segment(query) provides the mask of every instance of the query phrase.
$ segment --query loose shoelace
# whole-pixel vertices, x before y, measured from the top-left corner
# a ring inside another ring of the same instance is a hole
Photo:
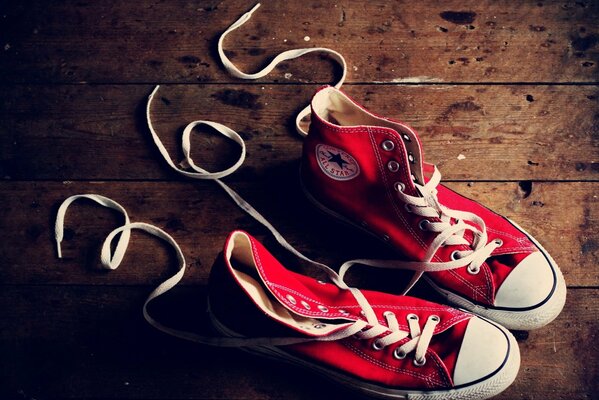
[[[141,222],[131,222],[124,207],[112,199],[96,194],[81,194],[68,197],[59,207],[55,224],[55,235],[58,257],[62,258],[61,242],[64,236],[64,220],[69,206],[75,201],[81,199],[89,199],[105,207],[119,211],[124,216],[125,224],[113,230],[105,239],[101,251],[101,264],[105,269],[116,270],[122,262],[128,246],[132,230],[141,230],[163,240],[175,250],[179,268],[176,274],[166,280],[150,293],[143,305],[143,315],[147,322],[158,330],[179,338],[208,345],[227,347],[239,347],[273,345],[287,345],[315,341],[334,341],[352,337],[365,340],[380,337],[372,343],[374,349],[379,350],[403,340],[409,336],[411,339],[394,350],[393,356],[399,359],[414,351],[414,364],[420,366],[426,362],[425,355],[439,320],[436,316],[429,316],[421,332],[417,316],[413,314],[408,315],[409,332],[401,330],[394,313],[388,311],[384,313],[388,326],[380,324],[373,309],[364,296],[358,289],[348,287],[333,270],[322,264],[316,264],[328,274],[332,281],[341,288],[350,291],[354,296],[367,320],[358,319],[344,328],[325,336],[309,338],[295,337],[264,337],[258,338],[212,337],[202,336],[194,333],[165,326],[150,315],[147,308],[151,301],[174,288],[184,276],[186,263],[182,250],[173,237],[159,227]],[[118,235],[118,240],[112,252],[112,243]]]
[[[344,82],[346,76],[347,66],[344,57],[339,53],[331,49],[322,47],[293,49],[280,53],[263,69],[255,73],[250,74],[240,71],[230,60],[226,55],[223,49],[223,43],[225,38],[228,34],[241,26],[250,19],[253,13],[262,5],[258,2],[252,9],[244,14],[225,31],[220,37],[218,43],[218,53],[221,61],[226,70],[232,75],[240,79],[253,80],[258,79],[267,75],[279,64],[284,61],[295,59],[309,53],[316,52],[326,53],[333,59],[339,63],[342,68],[342,75],[338,82],[333,86],[336,88],[340,88]],[[300,126],[301,121],[310,114],[310,104],[298,113],[296,117],[296,132],[302,136],[307,136],[308,132]]]
[[[338,274],[326,265],[310,259],[290,245],[278,231],[255,209],[220,179],[233,173],[242,165],[246,154],[245,143],[239,134],[226,126],[216,122],[201,120],[191,122],[184,129],[182,139],[183,160],[178,166],[174,163],[156,132],[151,121],[151,104],[160,86],[156,86],[148,98],[146,113],[148,128],[159,151],[169,166],[178,173],[193,179],[214,180],[233,200],[243,210],[267,228],[281,245],[293,254],[327,273],[333,283],[342,289],[351,291],[361,308],[366,321],[358,320],[346,328],[320,338],[219,338],[207,337],[165,326],[151,317],[146,306],[154,299],[170,290],[179,283],[185,272],[185,259],[179,246],[171,236],[156,226],[141,222],[130,223],[125,209],[114,200],[95,194],[87,194],[72,196],[65,200],[58,211],[55,228],[58,257],[62,257],[60,244],[63,238],[63,225],[67,208],[76,199],[87,198],[101,205],[121,212],[125,218],[125,224],[111,232],[105,240],[101,252],[101,264],[108,269],[115,269],[120,265],[128,245],[131,230],[142,230],[165,241],[175,249],[179,265],[179,271],[156,288],[147,298],[143,307],[144,318],[154,327],[166,333],[180,338],[211,345],[236,347],[266,345],[283,345],[318,340],[338,340],[352,336],[363,339],[381,337],[372,343],[375,348],[380,349],[396,343],[410,336],[410,340],[394,350],[394,356],[399,359],[415,350],[415,365],[424,364],[424,356],[439,320],[434,316],[428,317],[422,332],[416,315],[408,316],[409,332],[401,331],[395,315],[389,311],[385,313],[387,326],[380,324],[372,308],[364,296],[358,289],[347,286],[343,279],[350,266],[360,264],[382,268],[408,268],[419,272],[426,271],[436,271],[456,268],[472,263],[484,263],[482,249],[489,251],[490,247],[486,246],[481,249],[479,245],[484,240],[479,240],[472,252],[463,252],[461,259],[445,263],[419,262],[404,262],[392,260],[363,259],[347,261],[342,265]],[[216,172],[209,172],[196,165],[191,155],[191,134],[194,128],[205,124],[241,146],[240,158],[229,168]],[[431,209],[436,209],[434,217],[441,217],[441,223],[430,223],[430,230],[440,231],[439,237],[434,243],[437,248],[444,244],[463,244],[455,236],[461,232],[475,229],[467,225],[449,225],[448,218],[459,218],[482,223],[484,237],[484,222],[473,214],[450,210],[443,207],[436,201],[434,178],[422,188],[423,198],[406,196],[403,200],[414,206],[414,212],[420,215],[433,217]],[[338,88],[343,84],[346,73],[346,62],[339,52],[325,48],[312,48],[288,50],[278,55],[262,70],[253,74],[242,73],[226,56],[223,49],[223,40],[229,33],[243,25],[261,4],[257,3],[249,12],[244,14],[221,35],[218,42],[218,53],[225,68],[233,75],[242,79],[257,79],[270,73],[280,62],[318,51],[327,53],[343,67],[343,75],[334,87]],[[304,137],[308,133],[300,127],[300,121],[311,112],[309,105],[296,116],[296,130]],[[111,242],[119,235],[114,254],[111,250]]]

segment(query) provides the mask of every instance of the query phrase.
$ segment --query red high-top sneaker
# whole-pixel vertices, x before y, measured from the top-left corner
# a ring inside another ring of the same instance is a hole
[[[283,360],[315,371],[345,386],[379,398],[444,399],[478,399],[493,396],[509,386],[517,374],[520,361],[519,350],[514,338],[505,328],[461,311],[412,297],[352,289],[343,284],[327,283],[287,270],[258,242],[245,232],[235,231],[228,238],[224,250],[213,267],[209,283],[209,308],[214,327],[223,335],[248,341],[251,347],[243,347],[248,351]],[[339,282],[338,276],[330,270],[332,282]]]
[[[423,272],[430,284],[453,304],[494,320],[511,329],[534,329],[549,323],[559,314],[565,302],[566,286],[559,268],[546,251],[528,234],[514,223],[439,184],[440,175],[435,166],[424,162],[420,143],[416,132],[405,124],[372,114],[334,87],[325,87],[318,91],[312,101],[311,126],[303,148],[301,179],[305,192],[319,208],[340,219],[365,230],[392,246],[407,261],[398,261],[395,265]]]

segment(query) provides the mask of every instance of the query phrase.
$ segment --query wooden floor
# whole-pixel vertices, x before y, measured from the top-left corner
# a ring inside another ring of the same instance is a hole
[[[108,273],[98,269],[99,248],[105,235],[121,222],[119,216],[82,201],[69,210],[62,260],[55,258],[53,223],[59,203],[70,195],[91,192],[107,195],[125,206],[134,220],[158,224],[177,239],[191,265],[182,288],[156,306],[155,312],[187,328],[205,331],[203,294],[210,267],[228,232],[236,228],[247,229],[285,259],[265,230],[234,206],[219,188],[210,182],[192,182],[170,172],[151,141],[144,119],[145,101],[154,84],[163,83],[155,109],[156,127],[174,158],[182,156],[178,144],[182,127],[194,118],[222,122],[241,133],[249,147],[246,165],[226,181],[265,215],[302,252],[334,265],[347,258],[389,255],[381,246],[353,231],[338,239],[338,226],[324,220],[301,196],[296,177],[302,141],[292,130],[294,114],[305,105],[316,88],[339,77],[339,70],[325,57],[314,55],[282,64],[268,77],[255,82],[235,80],[225,72],[215,55],[219,33],[254,4],[249,0],[201,1],[25,1],[0,1],[0,240],[0,398],[171,399],[302,399],[354,397],[312,373],[250,356],[240,352],[192,345],[161,335],[143,321],[140,308],[149,291],[176,268],[175,256],[155,239],[136,232],[121,269]],[[242,70],[255,71],[279,51],[299,47],[330,47],[342,53],[349,63],[346,91],[373,111],[408,122],[420,132],[427,159],[439,166],[447,185],[519,222],[542,242],[561,266],[569,288],[566,308],[556,321],[541,330],[517,333],[523,359],[519,377],[499,399],[599,399],[599,205],[599,1],[570,1],[342,1],[308,0],[282,2],[266,1],[249,22],[226,39],[227,53]],[[224,167],[237,156],[235,147],[207,132],[193,144],[199,163],[212,169]],[[426,287],[418,287],[417,293],[428,296]]]

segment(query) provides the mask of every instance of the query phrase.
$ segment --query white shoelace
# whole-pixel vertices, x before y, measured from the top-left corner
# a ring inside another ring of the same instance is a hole
[[[89,199],[103,206],[122,212],[126,223],[115,229],[105,238],[101,251],[101,264],[105,269],[116,270],[120,265],[126,252],[132,230],[141,230],[163,240],[175,250],[178,263],[178,271],[150,293],[143,305],[143,315],[147,322],[160,331],[179,338],[207,345],[226,347],[239,347],[271,345],[281,346],[314,341],[335,341],[353,336],[362,339],[381,337],[373,342],[373,346],[377,351],[411,336],[410,340],[395,349],[393,355],[399,359],[414,351],[414,364],[423,365],[425,361],[425,354],[433,335],[435,326],[439,323],[438,317],[432,316],[426,322],[422,331],[414,314],[408,316],[409,332],[401,331],[395,315],[391,312],[384,313],[388,326],[380,324],[371,306],[359,290],[347,287],[335,272],[322,264],[318,264],[320,268],[326,271],[334,282],[344,289],[352,292],[368,321],[359,319],[345,328],[325,336],[309,338],[303,337],[269,337],[249,338],[227,337],[207,337],[192,332],[171,328],[158,321],[150,315],[147,308],[151,301],[174,288],[184,276],[186,263],[182,250],[173,237],[159,227],[141,222],[130,222],[125,208],[112,199],[96,194],[82,194],[72,196],[63,201],[57,213],[55,225],[55,235],[58,257],[62,258],[61,244],[63,237],[65,216],[69,206],[75,201],[81,199]],[[111,246],[117,235],[118,239],[113,253]]]
[[[442,222],[428,223],[427,230],[440,233],[429,246],[423,261],[407,262],[392,260],[368,259],[360,259],[347,261],[341,266],[339,274],[342,280],[350,268],[357,264],[381,268],[406,269],[415,271],[414,276],[402,293],[407,293],[425,272],[441,271],[468,266],[470,273],[478,273],[480,267],[499,244],[493,242],[486,244],[487,237],[484,221],[473,213],[451,210],[439,204],[436,195],[436,187],[440,181],[440,175],[435,166],[435,173],[427,184],[419,187],[423,197],[414,197],[399,193],[400,198],[409,205],[415,214],[430,218],[440,218]],[[234,76],[241,79],[257,79],[267,75],[282,61],[296,58],[313,51],[326,52],[339,62],[343,69],[342,77],[334,86],[340,88],[346,78],[346,61],[337,51],[326,48],[295,49],[286,51],[278,55],[262,70],[253,74],[243,73],[227,58],[223,49],[223,43],[226,36],[249,20],[261,3],[258,3],[230,26],[220,37],[218,43],[218,52],[224,67]],[[475,242],[472,251],[455,252],[456,259],[449,262],[430,262],[441,245],[471,245],[463,237],[464,230],[472,230],[475,234]],[[298,114],[296,121],[296,129],[300,135],[306,136],[307,132],[301,128],[299,122],[311,112],[309,105]],[[260,220],[247,209],[242,207],[247,212],[269,228],[281,244],[283,239],[266,220]],[[183,143],[184,153],[188,154],[189,141],[185,134],[192,123],[185,129]],[[303,259],[308,259],[289,246],[285,242],[284,247]],[[477,229],[463,222],[463,220],[472,221],[482,228]],[[241,138],[235,134],[242,149],[243,156],[246,148]],[[242,157],[229,171],[233,172],[242,162]],[[451,225],[451,217],[461,220],[458,224]],[[152,98],[150,95],[147,118],[150,128],[149,104]],[[223,187],[233,197],[234,192],[224,185]],[[190,172],[177,170],[188,177]],[[158,137],[150,127],[155,141]],[[161,152],[167,159],[168,154]],[[169,165],[174,165],[168,158]],[[158,140],[157,145],[162,148]]]
[[[324,337],[316,338],[219,338],[207,337],[165,326],[151,317],[146,306],[154,299],[170,290],[179,283],[185,272],[185,259],[179,246],[171,236],[158,227],[145,223],[131,223],[125,209],[115,201],[97,194],[87,194],[72,196],[65,200],[58,211],[55,227],[58,258],[62,256],[61,247],[65,214],[70,204],[78,199],[87,198],[101,205],[121,212],[125,218],[125,224],[111,232],[105,240],[101,252],[101,264],[108,269],[116,269],[120,264],[128,246],[131,230],[142,230],[165,241],[175,249],[179,265],[179,271],[156,288],[147,298],[143,307],[144,318],[154,327],[168,334],[184,339],[210,345],[239,347],[265,345],[285,345],[317,340],[338,340],[352,336],[364,339],[381,338],[374,342],[378,350],[398,342],[409,336],[410,340],[394,350],[394,356],[399,359],[415,350],[415,364],[421,365],[438,321],[434,316],[429,317],[421,332],[416,315],[411,315],[408,319],[409,332],[401,331],[395,315],[390,312],[385,313],[387,326],[380,324],[372,308],[364,296],[358,289],[347,286],[343,278],[348,269],[355,264],[360,264],[385,268],[405,268],[417,271],[450,269],[465,265],[464,262],[478,260],[482,253],[463,254],[462,262],[437,263],[405,262],[390,260],[361,259],[348,261],[341,266],[339,275],[326,265],[312,260],[291,246],[277,230],[255,209],[220,179],[233,173],[242,165],[246,154],[245,143],[239,134],[226,126],[216,122],[201,120],[193,121],[185,127],[182,137],[182,148],[185,158],[178,166],[174,163],[156,132],[151,121],[151,104],[159,88],[157,85],[149,96],[146,111],[147,123],[153,139],[162,156],[171,168],[184,176],[195,179],[214,180],[233,200],[243,210],[267,228],[281,245],[293,254],[327,273],[333,283],[343,289],[351,291],[361,308],[366,320],[358,320],[346,328]],[[216,172],[209,172],[196,165],[191,155],[191,133],[197,125],[207,125],[241,146],[240,158],[229,168]],[[338,88],[343,84],[346,74],[346,63],[342,55],[328,48],[309,48],[289,50],[278,55],[262,70],[253,74],[242,73],[226,56],[223,49],[223,40],[229,33],[243,25],[260,5],[258,3],[229,27],[221,36],[218,43],[218,52],[224,67],[233,75],[242,79],[257,79],[270,73],[280,62],[318,51],[327,53],[343,67],[343,75],[334,87]],[[438,245],[454,243],[458,239],[452,238],[459,231],[445,227],[440,231],[443,239]],[[413,197],[405,200],[419,209],[418,213],[432,214],[420,198]],[[311,112],[308,105],[296,117],[296,129],[302,137],[308,134],[300,126],[300,121]],[[456,211],[444,209],[439,205],[442,215],[464,218],[471,217]],[[111,252],[111,242],[120,234],[114,253]],[[430,229],[442,229],[440,222]],[[459,230],[463,232],[469,226],[460,226]],[[448,221],[442,218],[443,223]]]
[[[293,49],[285,51],[279,54],[263,69],[255,73],[250,74],[240,71],[230,60],[226,55],[223,49],[223,43],[225,38],[228,34],[241,26],[250,19],[253,13],[261,6],[258,2],[252,9],[244,14],[225,31],[220,37],[218,43],[218,52],[222,63],[226,70],[232,75],[240,79],[253,80],[258,79],[267,75],[281,62],[294,59],[310,53],[317,52],[325,53],[340,64],[343,72],[341,77],[333,87],[340,88],[344,82],[346,76],[347,66],[345,59],[341,54],[331,49],[322,47]],[[305,136],[309,133],[300,126],[301,121],[310,114],[310,104],[298,113],[296,117],[296,132],[302,136]]]

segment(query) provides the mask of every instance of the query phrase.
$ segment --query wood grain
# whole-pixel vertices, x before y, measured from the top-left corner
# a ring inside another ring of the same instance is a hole
[[[599,172],[599,86],[563,86],[525,85],[483,86],[479,85],[387,86],[352,85],[345,88],[348,93],[374,112],[401,120],[412,125],[420,132],[426,159],[438,164],[445,180],[596,180]],[[111,180],[181,179],[177,174],[169,172],[151,140],[145,121],[145,105],[151,86],[144,85],[58,86],[33,86],[7,85],[0,101],[0,175],[6,179]],[[175,161],[181,158],[180,132],[187,123],[197,119],[206,119],[220,122],[238,131],[246,139],[248,154],[244,169],[247,173],[262,175],[298,159],[301,152],[301,140],[292,127],[295,114],[307,103],[317,87],[305,85],[226,86],[212,85],[171,85],[161,87],[152,109],[155,126]],[[230,165],[237,156],[238,147],[203,129],[203,135],[194,135],[193,149],[197,163],[213,170]]]
[[[352,399],[356,397],[308,371],[247,355],[239,350],[210,348],[167,337],[155,331],[141,319],[141,305],[151,289],[144,287],[83,287],[21,286],[4,288],[0,294],[0,309],[4,310],[0,323],[0,352],[13,362],[0,364],[1,395],[5,398],[20,394],[28,398],[152,398],[175,399],[183,398],[204,399],[310,399],[332,396]],[[575,289],[570,291],[565,310],[551,325],[530,333],[517,332],[522,358],[521,368],[515,383],[495,399],[568,398],[593,398],[599,389],[596,378],[599,371],[595,363],[580,363],[581,351],[590,356],[597,353],[597,331],[599,327],[599,295],[597,290]],[[188,287],[170,295],[154,309],[154,316],[170,318],[170,322],[180,327],[206,333],[208,324],[204,316],[203,287]]]
[[[227,38],[225,46],[232,59],[244,70],[255,71],[278,52],[299,47],[330,47],[342,53],[349,63],[348,80],[352,82],[392,82],[396,81],[429,82],[599,82],[599,3],[592,1],[488,1],[465,4],[461,1],[398,1],[338,2],[310,0],[299,2],[266,1],[249,22]],[[39,0],[24,2],[4,2],[0,7],[2,47],[0,51],[1,82],[72,82],[107,83],[156,82],[187,83],[232,81],[217,61],[215,48],[218,37],[230,24],[255,4],[249,0],[190,2],[152,2],[135,3],[116,1],[91,2],[68,0],[49,2]],[[331,62],[314,55],[282,65],[263,82],[330,82],[335,70]]]
[[[116,200],[128,210],[132,221],[142,221],[156,224],[172,234],[181,246],[190,266],[185,283],[205,284],[213,259],[221,250],[228,233],[235,229],[244,229],[262,239],[270,249],[293,267],[298,262],[281,249],[261,226],[244,213],[214,184],[207,182],[194,183],[138,182],[36,182],[6,182],[0,194],[0,232],[4,232],[4,245],[0,252],[5,265],[0,271],[0,282],[11,284],[89,284],[93,285],[146,284],[168,276],[173,270],[174,256],[155,239],[140,233],[134,233],[129,252],[121,269],[108,274],[98,271],[99,248],[107,233],[122,223],[121,216],[85,200],[72,206],[67,216],[62,260],[56,259],[53,236],[53,220],[59,204],[70,195],[84,193],[98,193]],[[451,183],[450,187],[516,221],[538,239],[554,257],[562,269],[568,286],[599,286],[599,277],[594,267],[599,260],[599,253],[596,235],[599,225],[597,190],[599,183],[532,183],[530,187],[516,183]],[[289,241],[309,256],[334,265],[351,258],[370,258],[393,257],[391,252],[373,239],[349,229],[322,215],[307,202],[295,180],[286,178],[294,175],[297,165],[291,165],[245,183],[234,182],[232,186],[278,228]]]
[[[237,227],[253,233],[289,268],[314,273],[279,247],[266,231],[241,211],[211,182],[191,182],[169,170],[150,139],[144,116],[146,99],[155,83],[163,84],[152,110],[157,130],[174,160],[181,160],[180,137],[183,127],[192,120],[205,119],[224,123],[239,132],[247,142],[247,163],[226,181],[270,220],[294,246],[307,255],[336,267],[348,258],[395,256],[384,246],[325,217],[308,204],[298,186],[297,173],[302,141],[293,131],[293,119],[320,85],[338,80],[341,70],[326,56],[315,54],[283,63],[268,76],[257,81],[241,81],[225,73],[215,49],[220,33],[255,3],[248,0],[159,1],[15,0],[0,3],[0,209],[0,399],[182,399],[270,399],[357,398],[311,373],[250,356],[242,352],[191,345],[155,332],[141,317],[141,305],[150,291],[175,270],[175,255],[156,239],[135,231],[121,269],[110,272],[99,270],[99,250],[106,233],[123,222],[117,214],[84,201],[72,206],[67,216],[62,261],[56,258],[52,228],[58,206],[67,196],[87,192],[104,194],[122,203],[134,221],[148,221],[166,230],[181,244],[189,266],[181,287],[151,308],[165,322],[202,332],[210,331],[203,311],[208,272],[228,233]],[[249,22],[225,39],[226,54],[244,71],[257,71],[281,51],[302,47],[329,47],[341,52],[348,61],[347,93],[374,112],[407,122],[420,132],[427,161],[437,163],[448,186],[514,220],[539,239],[559,263],[569,286],[566,308],[555,322],[535,332],[517,332],[523,358],[519,378],[497,399],[596,399],[599,392],[598,322],[599,318],[599,222],[597,202],[599,159],[599,2],[590,0],[408,1],[306,1],[265,1]],[[231,165],[240,149],[204,128],[193,139],[194,160],[213,171]],[[400,272],[355,268],[349,278],[353,285],[395,291],[409,276]],[[421,281],[411,294],[439,301]]]

